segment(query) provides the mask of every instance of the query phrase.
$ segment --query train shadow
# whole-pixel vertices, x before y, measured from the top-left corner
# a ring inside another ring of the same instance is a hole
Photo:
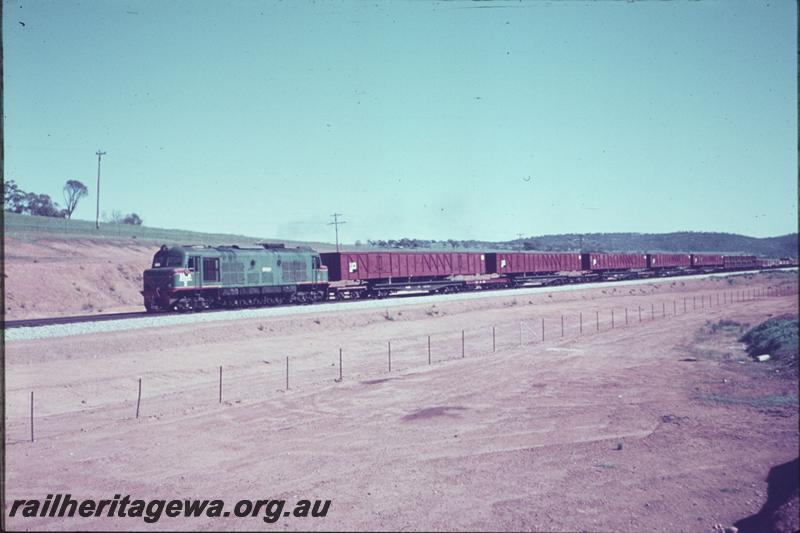
[[[791,461],[771,468],[767,477],[768,486],[767,499],[759,512],[737,521],[734,525],[741,533],[756,532],[771,532],[784,531],[789,524],[779,524],[788,517],[781,516],[790,513],[796,513],[796,509],[785,509],[786,504],[800,491],[800,457]]]

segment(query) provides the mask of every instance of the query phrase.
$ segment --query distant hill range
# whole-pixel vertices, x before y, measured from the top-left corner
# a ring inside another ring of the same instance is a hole
[[[627,252],[700,252],[755,255],[765,257],[798,257],[798,234],[794,233],[776,237],[759,238],[727,233],[697,232],[678,232],[662,234],[628,233],[603,233],[532,236],[509,241],[448,240],[394,239],[341,244],[341,249],[352,251],[377,250],[467,250],[480,251],[503,250]],[[3,217],[5,235],[25,239],[103,239],[133,241],[145,244],[180,243],[213,244],[252,244],[260,242],[283,242],[290,246],[307,245],[321,252],[336,250],[332,243],[291,241],[275,237],[259,237],[223,234],[212,234],[183,230],[101,223],[99,229],[90,221],[15,214],[6,212]]]
[[[748,254],[769,257],[798,257],[798,234],[794,233],[776,237],[759,238],[727,233],[697,232],[677,232],[662,234],[625,233],[605,233],[548,235],[518,239],[504,244],[520,249],[543,251],[593,251],[616,252],[708,252],[734,254]]]
[[[367,246],[374,249],[447,249],[490,250],[509,250],[573,252],[580,251],[591,252],[674,252],[679,253],[706,252],[710,253],[756,255],[763,257],[798,257],[798,233],[775,237],[759,238],[727,233],[697,232],[678,232],[664,234],[618,233],[568,234],[534,236],[508,241],[457,240],[437,241],[410,239],[367,241]]]

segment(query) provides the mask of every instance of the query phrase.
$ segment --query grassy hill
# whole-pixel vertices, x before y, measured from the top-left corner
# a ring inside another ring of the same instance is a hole
[[[408,239],[370,242],[364,245],[342,244],[344,250],[416,249],[465,250],[597,251],[666,252],[714,252],[732,254],[750,254],[766,257],[798,257],[798,233],[774,237],[758,238],[735,234],[689,231],[660,234],[634,233],[609,233],[569,234],[534,236],[508,241],[449,240],[439,241]],[[213,234],[181,230],[103,223],[96,230],[94,222],[4,213],[6,235],[25,240],[48,239],[105,239],[152,244],[251,244],[259,242],[285,242],[288,246],[307,245],[319,251],[330,251],[336,248],[331,243],[290,241],[274,237],[259,237],[225,234]]]
[[[321,251],[328,251],[335,248],[332,244],[325,243],[293,241],[271,237],[260,237],[230,234],[207,233],[177,229],[169,229],[101,222],[97,229],[94,221],[25,215],[4,212],[4,234],[20,240],[33,241],[41,239],[77,239],[123,241],[157,246],[163,244],[175,245],[190,244],[224,245],[228,244],[251,245],[261,242],[281,242],[289,246],[307,245]]]

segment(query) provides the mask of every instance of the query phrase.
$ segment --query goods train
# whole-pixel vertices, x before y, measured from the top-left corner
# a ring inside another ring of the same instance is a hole
[[[529,286],[545,286],[572,283],[797,266],[797,259],[762,259],[747,255],[615,253],[457,252],[350,252],[319,253],[307,247],[287,248],[281,244],[264,243],[257,247],[187,245],[171,247],[163,245],[154,256],[152,267],[143,273],[143,294],[146,311],[199,311],[211,308],[230,308],[384,297],[405,294],[444,293]]]

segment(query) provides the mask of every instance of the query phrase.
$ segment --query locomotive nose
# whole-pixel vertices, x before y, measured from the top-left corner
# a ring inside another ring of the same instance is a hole
[[[142,294],[144,298],[145,308],[149,311],[157,310],[167,308],[169,304],[169,289],[171,284],[173,269],[169,268],[146,269],[143,274],[143,287]]]

